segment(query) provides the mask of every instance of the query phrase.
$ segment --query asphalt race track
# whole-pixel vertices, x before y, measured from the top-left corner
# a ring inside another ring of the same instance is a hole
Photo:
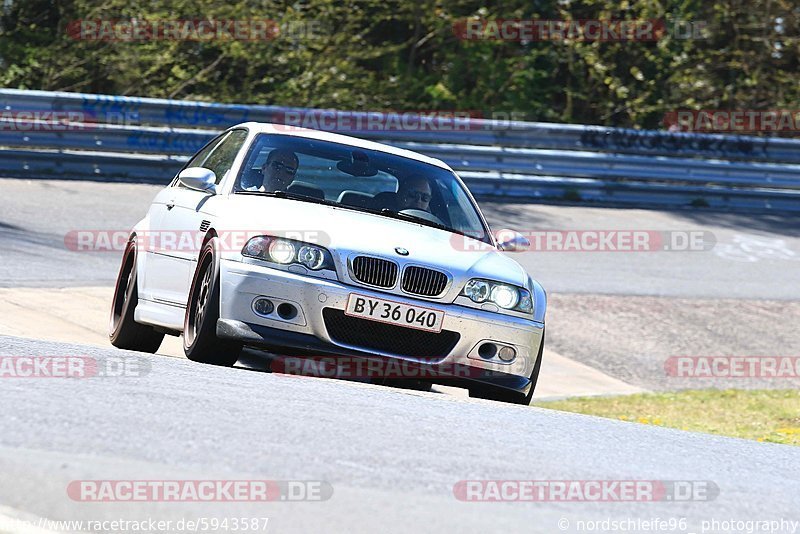
[[[580,521],[639,521],[638,528],[618,528],[604,531],[729,532],[723,527],[704,529],[703,521],[796,520],[800,481],[800,449],[479,400],[351,382],[264,373],[243,361],[233,370],[200,365],[179,357],[136,354],[93,343],[103,332],[80,328],[87,315],[104,313],[101,305],[60,290],[94,288],[101,295],[114,282],[120,257],[118,252],[79,253],[65,247],[64,235],[73,230],[127,230],[144,214],[157,186],[2,179],[3,205],[0,215],[0,347],[0,356],[81,356],[101,367],[135,362],[136,372],[79,379],[0,378],[0,531],[55,532],[51,524],[24,531],[14,520],[174,520],[245,517],[269,518],[267,532],[409,532],[432,531],[486,532],[521,531],[548,533],[592,531]],[[714,235],[715,246],[707,251],[517,253],[518,260],[549,290],[548,347],[565,359],[632,388],[664,390],[686,387],[793,387],[794,381],[676,382],[664,376],[664,360],[675,355],[797,355],[800,351],[800,224],[794,216],[740,215],[699,210],[653,211],[570,206],[481,203],[494,229],[506,226],[521,230],[603,230],[704,231]],[[204,480],[317,481],[333,491],[326,500],[293,502],[82,502],[68,492],[71,482],[85,480]],[[465,480],[652,481],[663,487],[703,487],[703,492],[650,502],[468,502],[459,498]],[[70,315],[70,345],[37,330],[36,318],[16,299],[35,291],[41,303]],[[654,519],[687,521],[685,528],[642,527]]]
[[[687,518],[690,531],[699,532],[703,520],[796,518],[800,476],[800,448],[704,435],[545,410],[335,381],[216,368],[171,358],[151,357],[149,372],[133,377],[50,380],[22,379],[7,381],[0,390],[3,434],[0,447],[1,501],[12,508],[52,519],[93,520],[183,519],[201,517],[269,517],[270,532],[419,532],[423,531],[492,532],[580,532],[577,521]],[[114,503],[73,501],[65,490],[73,480],[234,479],[325,481],[334,489],[330,499],[322,502],[226,503]],[[719,489],[694,502],[464,502],[454,497],[454,486],[462,480],[612,480],[697,481]],[[4,337],[2,348],[20,355],[80,353],[95,359],[137,357],[134,353]]]

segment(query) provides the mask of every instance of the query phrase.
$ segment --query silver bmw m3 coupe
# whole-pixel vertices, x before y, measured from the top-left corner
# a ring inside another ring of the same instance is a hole
[[[155,353],[165,335],[182,336],[185,355],[195,362],[233,366],[243,346],[259,347],[284,358],[370,361],[369,370],[386,369],[385,363],[401,364],[427,381],[469,388],[470,396],[529,404],[538,378],[544,343],[546,296],[542,287],[504,251],[525,248],[525,239],[511,231],[492,232],[464,183],[446,163],[414,152],[338,134],[271,124],[245,123],[226,130],[200,150],[154,200],[146,216],[133,229],[124,252],[112,306],[109,331],[113,346]]]

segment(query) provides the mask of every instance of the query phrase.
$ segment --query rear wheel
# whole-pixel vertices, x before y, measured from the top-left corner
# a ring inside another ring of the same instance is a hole
[[[543,329],[541,341],[536,363],[532,372],[530,379],[531,384],[529,392],[527,394],[489,386],[478,387],[469,390],[470,397],[480,398],[490,400],[515,404],[529,405],[532,399],[538,380],[542,359],[544,343],[544,331]]]
[[[159,349],[165,335],[155,331],[152,327],[135,322],[134,315],[138,300],[137,267],[136,256],[137,252],[136,239],[132,237],[125,249],[115,288],[109,324],[109,338],[112,345],[118,348],[143,352],[154,353]]]
[[[216,335],[216,324],[219,317],[220,300],[219,277],[219,260],[215,251],[214,243],[215,237],[204,245],[193,280],[186,309],[183,337],[184,354],[192,361],[223,366],[231,366],[237,362],[242,345],[234,342],[220,340]]]

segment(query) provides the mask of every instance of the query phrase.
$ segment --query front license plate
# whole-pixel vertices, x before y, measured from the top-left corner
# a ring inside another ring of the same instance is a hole
[[[391,301],[350,293],[345,314],[370,320],[433,332],[441,332],[445,313],[434,309],[403,304]]]

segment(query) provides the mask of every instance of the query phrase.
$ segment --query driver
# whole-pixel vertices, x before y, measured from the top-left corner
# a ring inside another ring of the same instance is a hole
[[[289,149],[281,148],[276,148],[271,151],[262,168],[263,180],[261,190],[269,192],[280,190],[285,190],[294,179],[298,169],[299,161],[297,155]]]
[[[430,183],[426,178],[417,175],[409,178],[402,182],[398,190],[397,196],[398,200],[398,211],[409,209],[416,209],[430,212],[429,205],[431,200],[432,194]]]

